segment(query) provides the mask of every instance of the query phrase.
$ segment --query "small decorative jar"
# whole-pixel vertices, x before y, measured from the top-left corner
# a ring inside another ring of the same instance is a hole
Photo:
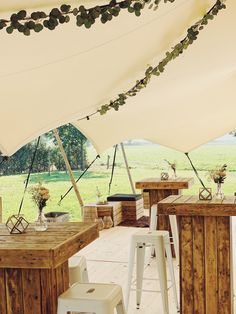
[[[103,219],[104,224],[104,228],[107,229],[111,228],[113,226],[113,222],[111,216],[104,216]]]
[[[97,218],[93,221],[97,223],[98,223],[98,230],[100,231],[104,229],[104,223],[102,218],[100,217],[98,218]]]

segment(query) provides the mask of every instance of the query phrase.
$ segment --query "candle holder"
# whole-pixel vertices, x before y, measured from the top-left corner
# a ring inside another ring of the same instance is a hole
[[[11,235],[12,234],[20,234],[24,233],[29,225],[29,222],[21,215],[11,215],[7,220],[6,225]]]
[[[169,174],[166,172],[162,172],[161,175],[161,180],[164,181],[168,180],[169,178]]]

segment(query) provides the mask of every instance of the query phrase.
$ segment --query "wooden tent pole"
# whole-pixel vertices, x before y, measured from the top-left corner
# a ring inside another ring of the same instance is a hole
[[[83,201],[82,199],[79,191],[75,180],[72,172],[71,167],[66,154],[64,148],[62,144],[62,142],[57,129],[54,129],[53,131],[62,155],[68,171],[70,178],[72,184],[76,195],[82,210],[82,215],[83,213]]]
[[[136,193],[133,182],[130,171],[126,155],[123,143],[120,143],[121,148],[122,150],[123,156],[125,163],[127,172],[131,187],[133,194],[135,194]]]

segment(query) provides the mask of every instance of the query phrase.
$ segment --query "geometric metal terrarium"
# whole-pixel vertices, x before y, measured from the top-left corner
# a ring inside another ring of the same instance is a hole
[[[199,200],[212,200],[212,189],[210,188],[199,188]]]
[[[24,233],[27,228],[29,224],[29,223],[23,216],[19,215],[13,215],[9,217],[6,223],[6,225],[8,229],[11,234],[19,234]]]

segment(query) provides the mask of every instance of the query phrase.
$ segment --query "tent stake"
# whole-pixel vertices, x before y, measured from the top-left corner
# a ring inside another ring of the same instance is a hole
[[[70,177],[71,182],[75,191],[75,193],[79,202],[82,212],[82,216],[83,214],[83,206],[84,204],[77,186],[72,172],[71,167],[64,149],[62,143],[62,142],[57,129],[54,129],[53,131],[62,155],[67,169]]]
[[[133,194],[135,194],[136,193],[132,179],[128,163],[124,147],[123,143],[120,143],[121,148],[122,150],[123,156],[125,163],[127,172],[131,187]]]

